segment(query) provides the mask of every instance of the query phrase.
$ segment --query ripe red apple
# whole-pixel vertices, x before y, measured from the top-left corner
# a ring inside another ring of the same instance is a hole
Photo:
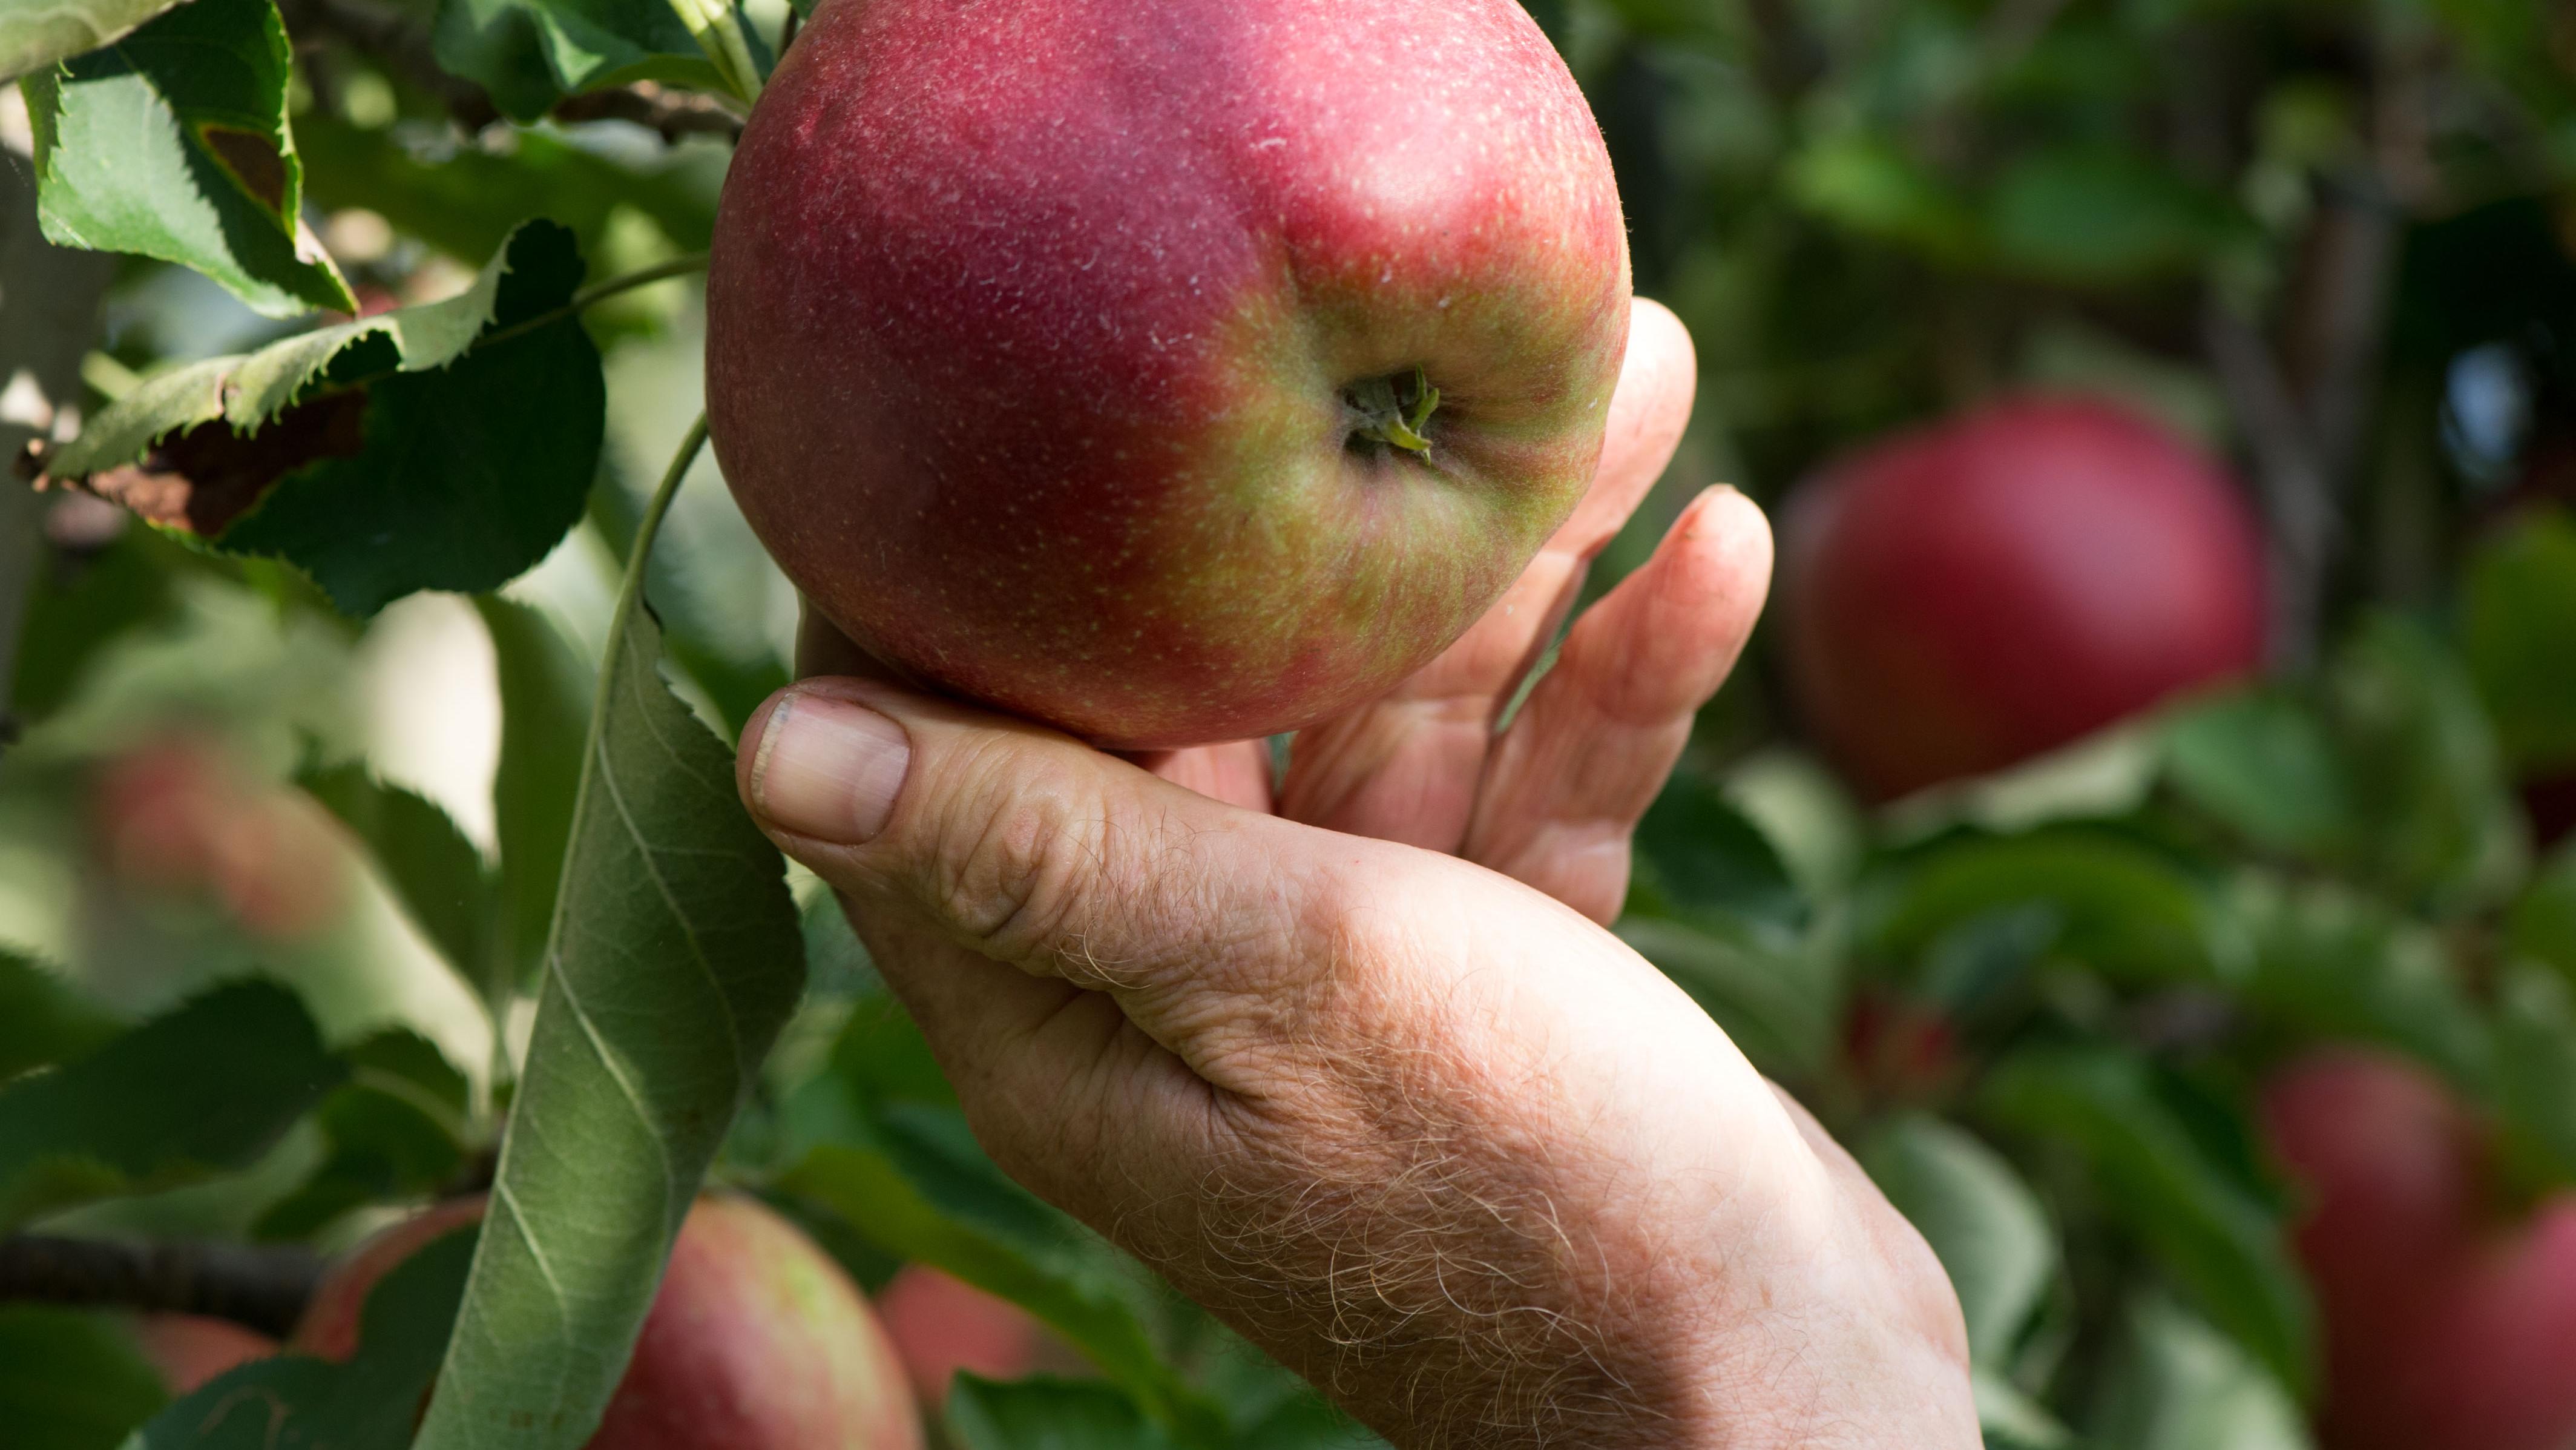
[[[2296,1063],[2268,1084],[2262,1101],[2266,1135],[2305,1196],[2296,1231],[2296,1247],[2316,1295],[2325,1345],[2327,1381],[2317,1415],[2320,1450],[2564,1450],[2576,1441],[2576,1193],[2561,1192],[2518,1221],[2498,1203],[2484,1130],[2438,1083],[2409,1064],[2375,1053],[2337,1049]]]
[[[713,1194],[699,1201],[684,1224],[630,1365],[589,1445],[592,1450],[920,1450],[919,1415],[891,1349],[865,1301],[836,1264],[790,1223],[753,1199]],[[390,1229],[359,1249],[324,1281],[295,1334],[295,1348],[335,1360],[355,1353],[365,1295],[391,1268],[433,1240],[483,1215],[482,1199],[454,1201]]]
[[[246,1362],[275,1354],[280,1347],[273,1339],[230,1321],[180,1313],[149,1313],[135,1316],[129,1329],[138,1351],[155,1368],[173,1398],[185,1396],[213,1379]]]
[[[2062,745],[2188,688],[2256,670],[2263,654],[2266,593],[2260,534],[2238,488],[2220,466],[2159,426],[2103,401],[2031,397],[1992,405],[1945,424],[1901,435],[1830,465],[1802,489],[1787,516],[1784,581],[1788,661],[1799,700],[1819,739],[1862,789],[1880,799],[2007,766]]]
[[[708,277],[707,399],[716,453],[747,518],[788,575],[841,631],[910,675],[1114,746],[1155,747],[1255,736],[1309,724],[1386,689],[1453,641],[1517,575],[1590,481],[1625,340],[1630,301],[1624,228],[1605,149],[1579,90],[1536,25],[1510,0],[826,0],[779,66],[737,149],[721,200]]]
[[[935,1269],[915,1263],[902,1268],[876,1297],[876,1312],[921,1404],[936,1407],[943,1403],[953,1375],[962,1370],[995,1380],[1017,1379],[1037,1373],[1088,1374],[1090,1366],[1024,1309]]]

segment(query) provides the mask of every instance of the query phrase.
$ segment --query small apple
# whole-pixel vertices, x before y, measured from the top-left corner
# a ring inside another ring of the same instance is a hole
[[[747,519],[790,578],[843,633],[912,677],[1120,748],[1163,747],[1258,736],[1306,725],[1386,690],[1458,637],[1516,577],[1591,480],[1631,305],[1625,234],[1607,153],[1580,91],[1536,24],[1510,0],[825,0],[778,67],[735,152],[719,208],[708,277],[707,401],[715,451]]]
[[[318,806],[294,792],[247,778],[216,738],[175,731],[118,754],[105,763],[93,786],[90,805],[94,837],[108,870],[121,881],[154,893],[209,896],[250,934],[274,942],[298,941],[326,928],[343,906],[344,853]]]
[[[700,1199],[685,1222],[626,1373],[589,1445],[592,1450],[920,1450],[920,1419],[899,1364],[864,1299],[834,1262],[785,1219],[748,1197],[712,1195]],[[327,1277],[295,1332],[295,1349],[344,1360],[356,1351],[365,1295],[386,1272],[426,1244],[483,1216],[480,1198],[453,1201],[391,1228],[364,1245]]]
[[[230,1321],[182,1313],[148,1313],[134,1316],[129,1331],[140,1354],[155,1368],[173,1398],[182,1397],[241,1364],[278,1353],[279,1345],[273,1339]]]
[[[2338,1048],[2303,1059],[2271,1079],[2263,1095],[2263,1121],[2272,1149],[2304,1195],[2294,1241],[2316,1296],[2326,1355],[2326,1380],[2316,1420],[2320,1450],[2564,1450],[2576,1441],[2576,1193],[2560,1191],[2526,1215],[2509,1214],[2498,1198],[2484,1128],[2435,1080],[2410,1064],[2376,1053]]]
[[[907,1371],[915,1395],[925,1407],[941,1406],[953,1376],[961,1370],[995,1380],[1017,1379],[1038,1373],[1085,1375],[1090,1367],[1039,1321],[1020,1307],[928,1266],[916,1264],[904,1266],[876,1297],[876,1310],[886,1334]]]
[[[1798,700],[1823,744],[1863,790],[1880,799],[2013,765],[2140,711],[2177,692],[2257,670],[2263,657],[2267,593],[2259,530],[2237,486],[2220,466],[2159,426],[2104,401],[2033,396],[1998,403],[1938,426],[1901,435],[1825,467],[1794,499],[1785,525],[1784,596],[1787,659]]]

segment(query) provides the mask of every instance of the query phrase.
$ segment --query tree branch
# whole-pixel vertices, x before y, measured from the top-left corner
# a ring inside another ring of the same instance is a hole
[[[257,1246],[217,1243],[150,1244],[25,1234],[0,1239],[0,1302],[18,1300],[70,1305],[107,1305],[147,1311],[188,1313],[229,1320],[277,1337],[290,1333],[322,1276],[323,1259],[301,1246]]]

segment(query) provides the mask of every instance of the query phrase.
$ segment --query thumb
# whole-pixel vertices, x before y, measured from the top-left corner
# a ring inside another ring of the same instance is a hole
[[[1110,993],[1137,1026],[1198,1068],[1206,1064],[1205,1026],[1290,1011],[1313,959],[1308,936],[1320,926],[1316,903],[1370,846],[1218,803],[1049,730],[923,697],[875,680],[812,678],[777,694],[745,728],[737,779],[752,816],[783,849],[840,891],[860,920],[885,914],[1022,973]],[[924,980],[941,965],[898,950],[878,966],[906,999],[941,999],[967,984]]]

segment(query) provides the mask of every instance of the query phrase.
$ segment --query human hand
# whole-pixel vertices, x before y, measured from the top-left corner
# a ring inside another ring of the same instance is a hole
[[[1970,1446],[1978,1443],[1956,1297],[1923,1242],[1803,1111],[1769,1086],[1697,1006],[1598,924],[1619,908],[1631,831],[1749,631],[1768,577],[1768,532],[1741,496],[1715,489],[1687,509],[1653,560],[1579,620],[1507,732],[1493,727],[1603,546],[1668,459],[1689,409],[1689,342],[1668,312],[1641,303],[1594,490],[1502,603],[1456,646],[1389,697],[1302,735],[1274,802],[1259,741],[1124,761],[1036,727],[906,691],[824,633],[809,663],[849,671],[782,691],[745,729],[743,795],[774,840],[838,889],[889,984],[920,1023],[986,1148],[1007,1172],[1144,1259],[1399,1446]]]

